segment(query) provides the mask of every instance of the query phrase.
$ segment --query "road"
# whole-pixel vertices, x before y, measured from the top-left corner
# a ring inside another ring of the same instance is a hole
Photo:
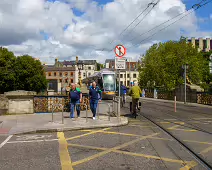
[[[162,131],[156,126],[140,115],[137,120],[131,119],[127,126],[98,129],[88,129],[75,131],[51,133],[33,134],[8,136],[4,135],[0,136],[0,170],[9,170],[13,169],[20,170],[65,170],[69,169],[80,170],[109,170],[113,169],[118,170],[159,169],[157,170],[174,169],[178,169],[182,170],[191,168],[198,170],[205,169],[203,166],[174,140],[168,135]],[[178,127],[173,130],[177,135],[181,136],[181,139],[188,142],[191,146],[195,146],[198,151],[208,154],[207,159],[210,160],[212,142],[211,135],[196,131],[175,130],[183,127]],[[157,106],[155,109],[152,103],[145,102],[142,107],[142,114],[150,116],[163,116],[164,121],[158,120],[165,127],[169,128],[176,125],[165,120],[167,117],[163,113],[164,109],[167,109],[167,106]],[[128,109],[123,107],[122,112],[128,114]],[[163,111],[159,111],[158,107]],[[193,130],[188,128],[187,130]],[[201,135],[200,137],[196,135]]]

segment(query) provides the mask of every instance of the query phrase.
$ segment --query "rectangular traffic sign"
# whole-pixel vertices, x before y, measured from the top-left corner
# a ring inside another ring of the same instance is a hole
[[[115,57],[115,69],[126,69],[126,59],[125,58],[121,58]]]

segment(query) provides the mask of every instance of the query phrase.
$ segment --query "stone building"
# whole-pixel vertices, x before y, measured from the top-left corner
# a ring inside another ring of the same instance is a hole
[[[207,52],[212,50],[212,39],[210,38],[202,39],[204,38],[195,39],[197,38],[192,37],[191,39],[187,39],[188,44],[189,43],[192,43],[193,47],[197,47],[199,51],[202,51]]]

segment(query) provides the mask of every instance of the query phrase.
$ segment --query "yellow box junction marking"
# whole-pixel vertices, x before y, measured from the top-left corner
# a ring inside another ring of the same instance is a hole
[[[146,136],[144,136],[140,138],[138,138],[129,142],[123,144],[115,147],[113,148],[111,148],[102,152],[98,153],[86,158],[72,163],[73,166],[77,166],[76,165],[84,163],[94,159],[100,157],[109,153],[117,150],[132,144],[137,142],[141,140],[143,140],[149,137],[152,137],[158,135],[158,133],[154,133],[154,134]]]
[[[206,153],[207,153],[212,150],[212,146],[209,147],[200,152],[201,155],[205,154]]]
[[[76,136],[69,138],[65,139],[68,140],[66,141],[75,139],[86,136],[93,134],[98,133],[102,131],[112,129],[110,128],[104,128],[106,129],[92,131],[88,133]]]
[[[65,140],[64,133],[62,132],[58,132],[57,134],[59,141],[58,139],[59,143],[59,151],[60,159],[62,170],[73,170],[71,159],[69,154],[67,146],[68,146],[67,143],[66,138]]]
[[[187,165],[179,169],[182,170],[189,170],[194,167],[198,165],[198,163],[194,161],[189,161],[191,162],[187,162]]]
[[[167,129],[172,130],[173,130],[180,126],[181,125],[175,125],[173,126]]]
[[[189,162],[190,161],[185,161],[173,159],[161,157],[149,155],[137,153],[123,151],[117,150],[113,149],[115,150],[110,151],[116,153],[124,154],[132,156],[142,157],[150,159],[155,159],[164,161],[169,162],[175,163],[179,163],[181,164],[186,163],[186,166],[182,168],[184,168],[190,167],[191,168],[197,165],[197,163],[193,161]],[[89,146],[74,144],[68,144],[68,146],[77,147],[89,149],[99,150],[103,151],[107,151],[111,149],[109,148],[104,148]],[[83,161],[82,163],[84,163]]]

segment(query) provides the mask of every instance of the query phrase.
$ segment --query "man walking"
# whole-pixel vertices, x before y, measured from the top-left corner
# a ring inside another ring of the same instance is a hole
[[[76,106],[77,116],[78,117],[80,117],[80,103],[82,100],[82,94],[79,88],[76,88],[76,85],[73,83],[72,82],[69,96],[70,98],[70,109],[71,115],[70,113],[70,118],[74,118],[74,112]]]
[[[90,102],[90,108],[93,114],[93,118],[95,121],[96,117],[96,112],[98,104],[98,101],[101,101],[102,95],[101,96],[101,91],[97,85],[96,87],[96,82],[94,82],[93,81],[92,86],[89,90]]]
[[[139,99],[141,96],[142,92],[140,88],[141,87],[139,87],[137,82],[135,82],[133,87],[130,89],[129,94],[131,97],[132,95],[132,109],[134,117],[136,118],[136,107],[138,107],[138,103]]]
[[[121,94],[123,102],[124,105],[126,102],[126,98],[127,90],[126,86],[123,85],[123,82],[121,85]]]

